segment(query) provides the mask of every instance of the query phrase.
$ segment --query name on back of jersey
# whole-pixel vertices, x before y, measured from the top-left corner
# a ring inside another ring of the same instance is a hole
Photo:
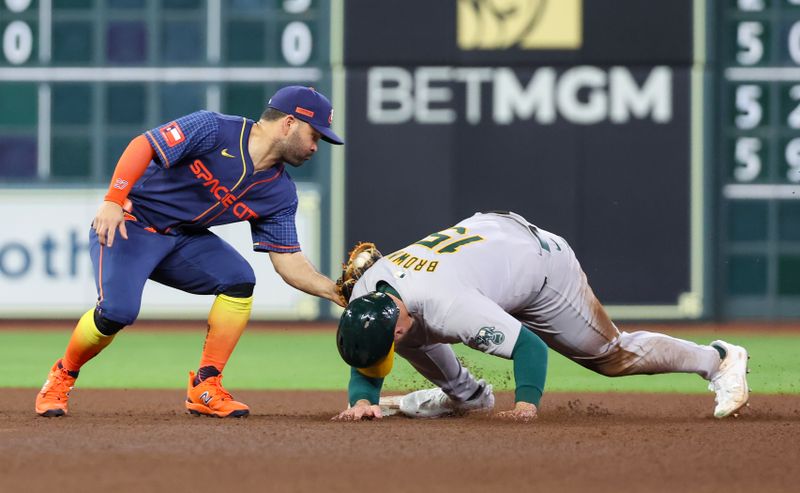
[[[439,262],[437,261],[431,261],[414,256],[403,250],[399,250],[387,256],[386,258],[393,263],[406,269],[418,271],[434,272],[438,266]]]

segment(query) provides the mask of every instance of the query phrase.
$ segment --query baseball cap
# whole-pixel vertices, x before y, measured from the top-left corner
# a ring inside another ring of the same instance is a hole
[[[322,139],[332,144],[340,145],[345,143],[331,128],[333,113],[332,105],[327,98],[312,87],[296,86],[287,86],[278,90],[270,99],[267,104],[270,107],[290,115],[309,124],[322,135]]]

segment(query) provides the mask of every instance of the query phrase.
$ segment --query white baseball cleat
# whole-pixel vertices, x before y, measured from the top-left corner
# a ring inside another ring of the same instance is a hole
[[[469,412],[488,411],[494,408],[495,398],[492,390],[492,386],[481,379],[478,383],[480,387],[478,395],[472,399],[462,402],[458,402],[451,399],[439,388],[429,389],[413,392],[402,397],[399,404],[400,412],[409,417],[416,418],[435,418],[450,415],[461,415]]]
[[[747,362],[749,358],[747,351],[742,347],[731,344],[718,340],[711,343],[711,346],[721,347],[727,354],[722,361],[718,370],[713,376],[709,384],[709,389],[716,393],[715,399],[716,405],[714,412],[715,418],[724,418],[734,413],[746,404],[749,398],[749,390],[746,378],[747,370]]]

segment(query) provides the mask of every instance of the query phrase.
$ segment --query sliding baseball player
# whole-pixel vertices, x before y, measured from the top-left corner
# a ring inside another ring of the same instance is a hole
[[[352,367],[349,388],[349,407],[333,419],[350,420],[381,417],[380,393],[384,377],[391,371],[394,354],[401,355],[437,388],[412,392],[399,401],[400,412],[413,417],[431,417],[490,409],[495,405],[491,385],[476,379],[457,359],[450,344],[462,343],[482,352],[513,360],[515,384],[515,407],[498,414],[504,418],[527,421],[536,417],[545,385],[548,347],[587,368],[607,376],[671,373],[695,373],[709,381],[709,388],[716,393],[715,418],[730,416],[747,403],[749,392],[746,378],[748,354],[744,348],[718,340],[705,346],[653,332],[620,332],[595,296],[570,246],[563,238],[532,225],[521,216],[507,211],[477,214],[380,259],[366,269],[347,298],[351,301],[341,317],[336,340],[342,358]]]

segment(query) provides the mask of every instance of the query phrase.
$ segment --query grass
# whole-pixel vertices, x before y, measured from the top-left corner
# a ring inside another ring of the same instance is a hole
[[[333,332],[294,332],[288,331],[248,332],[243,335],[225,371],[226,386],[235,389],[297,389],[346,390],[349,372],[336,351]],[[189,371],[196,368],[203,342],[204,331],[138,331],[130,327],[119,334],[113,344],[84,367],[79,382],[81,388],[184,388]],[[800,346],[800,335],[786,334],[754,335],[686,332],[671,335],[701,343],[720,338],[745,346],[751,354],[749,382],[754,393],[800,393],[796,364],[796,348]],[[38,331],[9,330],[0,332],[0,387],[39,388],[43,382],[50,366],[62,354],[70,336],[66,331]],[[608,392],[663,392],[696,393],[707,392],[705,382],[696,375],[679,374],[609,378],[595,374],[551,351],[549,362],[547,391]],[[490,381],[500,390],[513,390],[512,362],[491,356],[457,344],[455,351],[474,374]],[[430,385],[401,358],[396,358],[395,369],[385,382],[385,390],[425,388]]]

